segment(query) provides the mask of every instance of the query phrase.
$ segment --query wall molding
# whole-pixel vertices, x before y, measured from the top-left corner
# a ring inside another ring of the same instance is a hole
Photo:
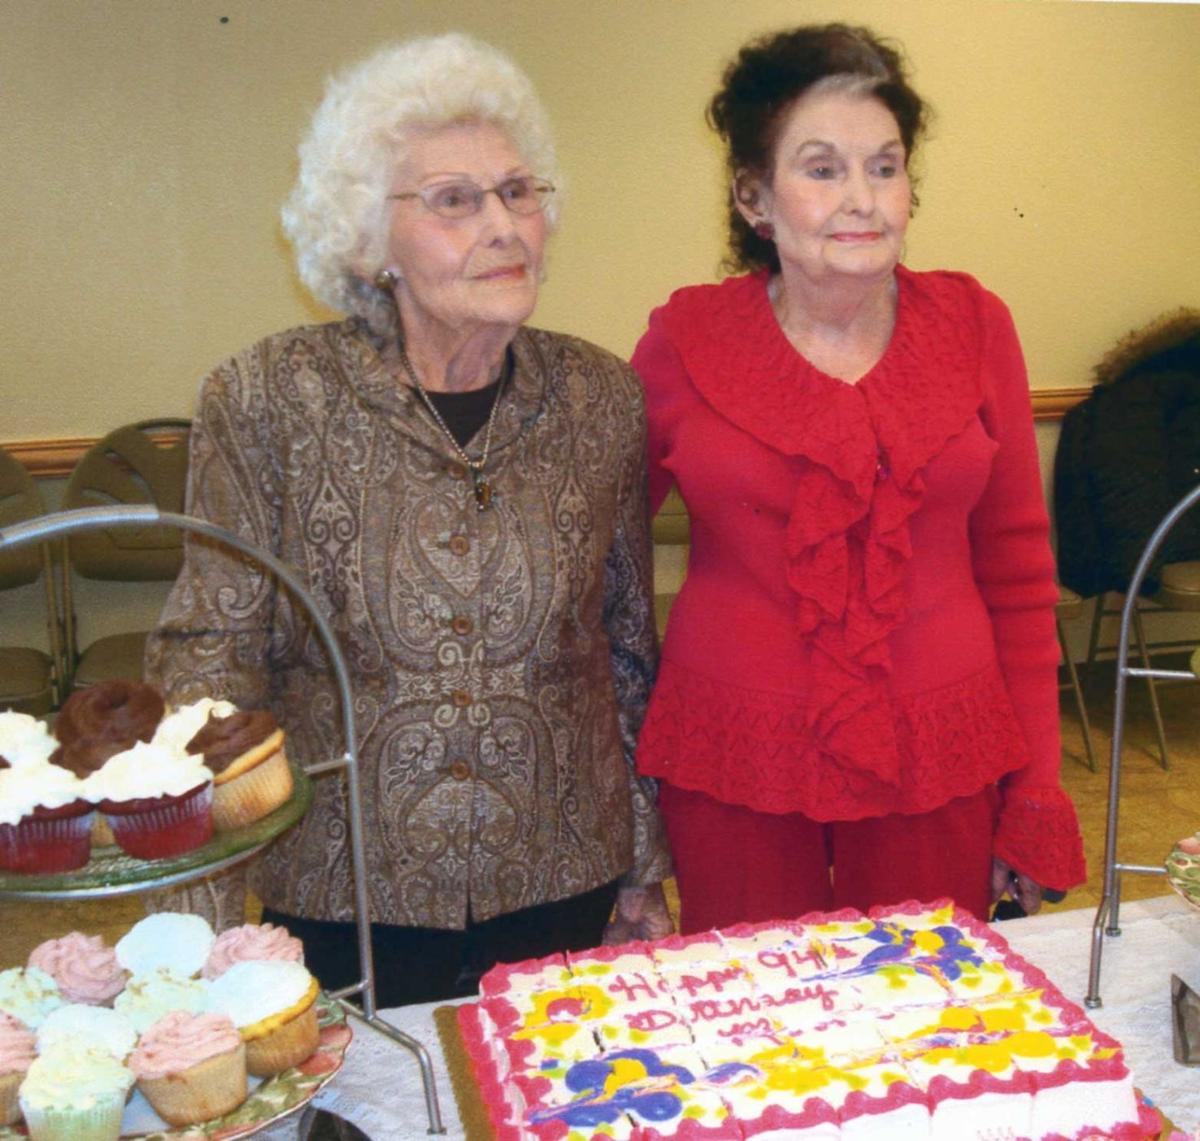
[[[101,437],[68,437],[6,442],[1,446],[17,459],[37,478],[57,478],[67,476],[87,449]],[[1037,389],[1031,392],[1034,420],[1039,421],[1057,421],[1071,408],[1087,397],[1091,390],[1088,386],[1071,388]]]

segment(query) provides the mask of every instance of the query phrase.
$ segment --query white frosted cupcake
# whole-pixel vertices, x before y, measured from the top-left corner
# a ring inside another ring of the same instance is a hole
[[[13,767],[47,762],[58,745],[43,721],[30,715],[13,711],[2,711],[0,715],[0,755]]]
[[[111,758],[84,782],[88,796],[104,813],[118,845],[128,854],[145,859],[158,859],[189,852],[210,840],[213,833],[212,804],[212,774],[199,759],[160,744],[141,742]]]
[[[117,959],[133,976],[144,976],[162,967],[183,978],[191,978],[201,972],[216,937],[209,923],[200,916],[174,912],[160,912],[148,916],[137,923],[116,944]]]
[[[246,961],[236,963],[211,983],[208,998],[209,1011],[227,1014],[237,1027],[247,1048],[247,1068],[250,1074],[263,1077],[274,1075],[299,1064],[314,1053],[320,1041],[316,1005],[319,988],[317,982],[302,965],[285,961]]]
[[[19,1092],[19,1103],[32,1141],[115,1141],[119,1138],[126,1099],[133,1082],[133,1072],[107,1052],[60,1045],[39,1055],[31,1064]]]
[[[122,1013],[113,1009],[82,1004],[68,1004],[60,1007],[48,1014],[37,1031],[37,1043],[39,1054],[49,1053],[60,1046],[105,1051],[123,1063],[133,1049],[137,1040],[137,1032],[130,1020]]]
[[[229,717],[239,710],[230,702],[205,697],[193,703],[177,707],[165,716],[156,729],[152,743],[162,745],[180,752],[185,752],[187,744],[208,721],[210,714],[218,718]]]
[[[158,968],[148,973],[132,977],[114,1003],[114,1008],[125,1016],[140,1035],[170,1012],[198,1013],[206,1009],[208,984],[205,980],[183,977],[165,968]]]
[[[29,874],[57,873],[81,868],[90,859],[92,811],[83,782],[71,772],[49,763],[41,762],[0,769],[0,869]]]
[[[19,968],[15,967],[0,972],[0,1010],[11,1015],[33,1029],[39,1028],[47,1015],[65,1003],[55,979],[37,967]]]

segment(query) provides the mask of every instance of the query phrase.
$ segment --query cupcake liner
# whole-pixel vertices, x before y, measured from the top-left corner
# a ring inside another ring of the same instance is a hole
[[[120,1136],[125,1103],[125,1090],[120,1090],[89,1108],[52,1107],[48,1108],[36,1108],[22,1102],[21,1106],[31,1141],[116,1141]]]
[[[303,1062],[315,1052],[319,1043],[319,1028],[316,1006],[314,1002],[298,1015],[260,1038],[251,1039],[246,1042],[247,1071],[252,1075],[260,1077],[272,1076]]]
[[[178,1073],[171,1073],[159,1078],[142,1078],[137,1083],[139,1090],[162,1119],[172,1126],[184,1126],[221,1117],[239,1107],[247,1098],[246,1047],[240,1042],[236,1049],[210,1058]]]
[[[257,821],[287,801],[293,790],[293,777],[285,751],[281,748],[246,772],[225,783],[217,784],[214,791],[213,818],[215,828],[220,832],[241,827]]]
[[[90,858],[91,845],[90,840],[93,812],[87,811],[78,815],[46,818],[26,817],[14,825],[0,825],[0,870],[36,874],[70,871],[84,866]]]
[[[213,793],[211,783],[202,787],[198,792],[186,794],[183,798],[129,812],[121,812],[107,805],[105,813],[117,843],[126,853],[143,859],[158,859],[191,851],[209,841],[213,835],[212,806]]]
[[[14,1071],[0,1076],[0,1126],[11,1126],[19,1120],[21,1113],[18,1098],[18,1091],[25,1074],[20,1071]]]

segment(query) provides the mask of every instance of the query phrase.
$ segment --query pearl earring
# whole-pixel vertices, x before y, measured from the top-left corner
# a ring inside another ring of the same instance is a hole
[[[374,279],[374,285],[383,292],[390,292],[394,290],[399,280],[398,274],[392,269],[386,267],[378,271]]]

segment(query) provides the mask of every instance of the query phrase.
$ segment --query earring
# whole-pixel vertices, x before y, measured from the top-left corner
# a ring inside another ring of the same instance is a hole
[[[374,285],[382,291],[387,292],[393,291],[399,280],[398,274],[393,270],[389,268],[382,268],[376,275],[374,279]]]
[[[754,232],[760,239],[767,240],[773,240],[774,236],[774,227],[770,222],[764,221],[760,221],[755,224],[753,228]]]

